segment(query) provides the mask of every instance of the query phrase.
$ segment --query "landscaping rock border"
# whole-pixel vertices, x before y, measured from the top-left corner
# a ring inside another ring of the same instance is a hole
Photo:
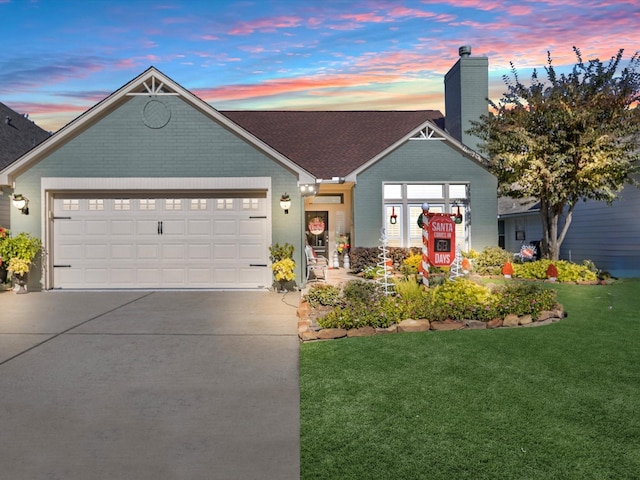
[[[566,314],[562,305],[557,305],[553,311],[542,311],[535,320],[529,315],[519,316],[511,314],[502,319],[498,318],[487,322],[472,320],[457,321],[452,319],[439,322],[431,322],[425,319],[406,319],[387,328],[376,328],[368,326],[351,329],[332,328],[326,329],[320,328],[315,321],[318,316],[306,301],[302,301],[298,307],[297,314],[299,318],[298,325],[298,335],[301,342],[328,340],[350,337],[358,337],[407,332],[417,332],[463,330],[528,327],[536,327],[554,323],[566,317]],[[323,313],[328,313],[329,309],[325,308]]]

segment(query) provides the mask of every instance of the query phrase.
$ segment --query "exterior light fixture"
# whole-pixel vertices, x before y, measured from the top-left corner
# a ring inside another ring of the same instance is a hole
[[[291,206],[291,200],[289,195],[285,192],[281,197],[280,202],[280,206],[284,211],[285,215],[286,214],[290,213],[288,211]]]
[[[12,202],[14,206],[15,207],[20,210],[22,214],[27,215],[29,214],[28,203],[29,203],[28,199],[21,194],[14,194],[13,197]]]
[[[312,196],[316,194],[317,190],[317,186],[314,184],[302,184],[304,185],[300,185],[300,192],[303,197],[306,196]]]

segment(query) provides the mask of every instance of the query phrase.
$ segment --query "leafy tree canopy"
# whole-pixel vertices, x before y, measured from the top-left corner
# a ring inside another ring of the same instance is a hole
[[[640,102],[640,59],[637,51],[623,67],[623,49],[605,63],[597,59],[584,61],[579,48],[573,47],[577,60],[570,73],[557,73],[549,52],[545,80],[540,80],[537,69],[533,71],[530,85],[525,87],[512,63],[511,74],[504,77],[507,91],[498,103],[490,101],[493,111],[473,123],[469,132],[482,140],[481,150],[489,159],[490,165],[499,182],[499,194],[518,198],[534,197],[540,201],[543,230],[542,248],[547,256],[557,259],[560,246],[570,224],[574,207],[579,200],[592,199],[611,203],[626,183],[635,183],[634,176],[639,170]],[[565,219],[562,229],[558,232],[558,220],[564,211]]]

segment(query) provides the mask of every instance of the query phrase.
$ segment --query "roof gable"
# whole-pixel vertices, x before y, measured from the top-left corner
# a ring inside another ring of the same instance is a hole
[[[306,183],[313,180],[312,175],[259,139],[223,115],[210,105],[192,93],[185,89],[154,67],[150,67],[141,74],[63,127],[52,136],[7,167],[0,170],[0,185],[10,185],[18,175],[47,155],[75,137],[126,102],[130,96],[137,95],[157,96],[168,95],[177,95],[190,105],[218,123],[226,127],[273,159],[298,175],[299,181]]]
[[[27,117],[16,112],[2,103],[0,103],[0,170],[8,166],[15,161],[21,156],[50,136],[50,133],[42,129]]]

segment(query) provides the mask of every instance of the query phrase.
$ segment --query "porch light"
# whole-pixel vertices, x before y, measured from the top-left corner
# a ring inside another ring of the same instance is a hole
[[[290,199],[290,196],[285,192],[281,197],[280,202],[280,206],[284,211],[285,215],[289,213],[289,207],[290,209],[292,203]]]
[[[300,185],[300,192],[303,197],[308,196],[312,196],[316,194],[317,190],[317,186],[314,184],[302,184],[304,185]]]
[[[28,203],[29,203],[28,199],[21,194],[14,194],[12,201],[12,202],[14,206],[15,207],[20,210],[22,214],[27,215],[29,214]]]

